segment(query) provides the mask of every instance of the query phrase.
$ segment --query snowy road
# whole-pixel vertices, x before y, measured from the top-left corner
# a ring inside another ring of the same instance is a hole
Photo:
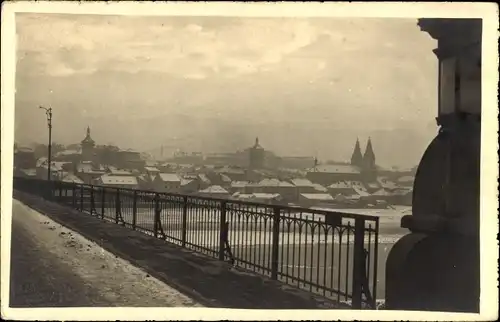
[[[170,307],[197,307],[201,305],[125,261],[106,251],[94,243],[52,221],[14,199],[13,202],[10,303],[11,307],[65,307],[72,306],[85,307],[89,306]]]

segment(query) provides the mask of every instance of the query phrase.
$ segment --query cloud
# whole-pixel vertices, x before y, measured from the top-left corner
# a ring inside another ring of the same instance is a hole
[[[42,63],[47,73],[56,76],[60,75],[60,60],[64,61],[68,72],[62,74],[85,73],[100,68],[116,69],[126,71],[146,70],[159,71],[182,76],[187,73],[200,72],[210,66],[214,74],[226,68],[232,71],[228,76],[243,75],[256,72],[262,67],[269,69],[270,65],[279,63],[284,57],[313,42],[317,37],[318,30],[309,22],[303,19],[289,19],[285,21],[266,19],[249,19],[235,25],[217,29],[212,22],[211,28],[204,28],[201,23],[182,25],[155,24],[150,26],[146,18],[127,19],[128,17],[109,19],[105,17],[99,21],[90,16],[74,16],[74,20],[65,17],[30,14],[23,14],[18,16],[19,51],[36,51],[46,55]]]
[[[420,31],[413,20],[293,18],[145,17],[19,14],[17,18],[18,48],[16,119],[23,137],[35,139],[45,133],[45,124],[29,112],[32,107],[41,104],[53,106],[58,112],[54,135],[70,141],[81,140],[81,129],[91,123],[99,140],[125,146],[157,145],[168,136],[176,136],[192,149],[231,149],[238,145],[242,147],[258,133],[269,148],[281,154],[310,153],[314,147],[330,159],[345,154],[349,157],[355,136],[365,136],[389,129],[396,137],[405,132],[406,137],[415,138],[415,151],[403,153],[400,159],[415,163],[420,149],[425,148],[435,129],[427,125],[433,121],[436,108],[436,60],[431,50],[435,47],[434,41]],[[378,142],[381,151],[406,148],[403,143],[396,147],[384,133],[384,143]],[[397,160],[388,151],[386,156],[376,155],[381,160]]]

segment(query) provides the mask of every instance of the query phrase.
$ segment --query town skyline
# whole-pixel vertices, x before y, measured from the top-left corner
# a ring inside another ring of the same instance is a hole
[[[96,141],[142,151],[158,149],[163,145],[173,149],[182,147],[185,151],[228,152],[245,148],[258,136],[265,147],[279,155],[316,156],[321,159],[348,160],[357,136],[363,145],[371,136],[376,151],[378,163],[385,166],[411,167],[417,163],[437,130],[434,119],[437,93],[434,77],[438,63],[431,50],[435,44],[431,38],[419,31],[414,19],[280,18],[160,17],[133,17],[69,15],[18,14],[18,60],[16,86],[16,141],[24,145],[32,142],[45,143],[47,134],[44,117],[36,111],[38,105],[51,106],[54,112],[53,140],[65,144],[79,142],[87,126],[91,127]]]

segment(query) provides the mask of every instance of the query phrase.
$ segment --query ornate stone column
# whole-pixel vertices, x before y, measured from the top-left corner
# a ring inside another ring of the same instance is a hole
[[[401,310],[425,310],[471,312],[479,312],[479,231],[481,95],[481,49],[482,21],[478,19],[420,19],[418,26],[438,41],[438,48],[433,51],[439,60],[439,108],[437,122],[439,129],[437,135],[425,152],[419,164],[414,185],[412,215],[403,217],[400,225],[411,232],[399,240],[389,254],[386,265],[386,308]]]

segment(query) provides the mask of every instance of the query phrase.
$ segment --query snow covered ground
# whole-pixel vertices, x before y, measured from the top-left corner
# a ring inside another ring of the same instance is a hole
[[[22,225],[29,234],[31,239],[41,248],[40,253],[42,257],[45,252],[55,259],[51,264],[69,271],[80,279],[85,284],[96,291],[104,299],[102,305],[120,306],[177,307],[198,307],[202,306],[181,293],[149,275],[145,272],[126,261],[106,251],[96,243],[86,239],[77,233],[67,229],[16,200],[13,200],[13,221],[18,225]]]

